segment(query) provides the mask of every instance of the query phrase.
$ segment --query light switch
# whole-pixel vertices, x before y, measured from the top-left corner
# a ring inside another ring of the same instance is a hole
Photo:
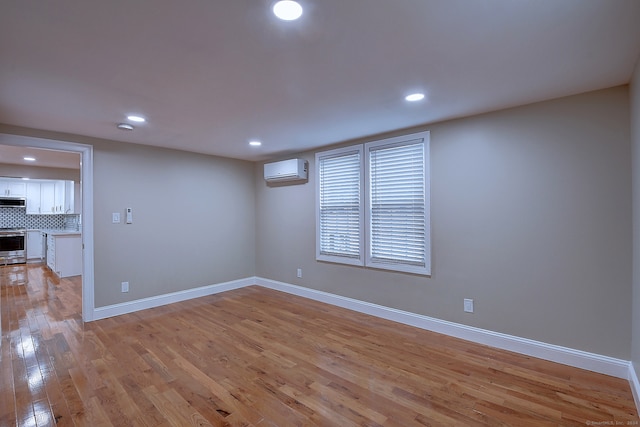
[[[112,223],[117,224],[115,223],[120,223],[120,214],[119,212],[116,212],[112,213]]]

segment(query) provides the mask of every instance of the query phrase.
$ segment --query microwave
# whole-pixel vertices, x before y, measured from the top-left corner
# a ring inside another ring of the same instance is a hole
[[[15,197],[0,197],[0,208],[7,207],[23,208],[26,207],[26,200],[25,198]]]

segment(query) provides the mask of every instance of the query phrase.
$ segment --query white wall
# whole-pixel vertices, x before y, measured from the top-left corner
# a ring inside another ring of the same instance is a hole
[[[249,162],[145,146],[111,142],[95,142],[94,149],[95,300],[97,307],[254,276],[255,272],[255,209],[253,165]],[[133,208],[134,224],[124,224],[124,212],[127,207]],[[130,281],[130,291],[127,295],[120,292],[121,281]],[[113,212],[120,212],[123,222],[119,224],[111,224]]]
[[[624,86],[437,124],[431,125],[433,275],[429,277],[315,262],[314,151],[299,154],[310,161],[311,179],[304,185],[267,187],[262,178],[262,165],[177,151],[0,125],[0,131],[94,145],[94,210],[96,307],[257,275],[442,319],[627,360],[631,358],[632,293],[631,150],[628,86]],[[133,207],[134,225],[111,224],[111,213]],[[463,314],[462,298],[475,298],[475,314]],[[132,283],[129,294],[119,293],[121,280]],[[638,328],[634,330],[634,360],[638,361]],[[634,119],[634,145],[638,147],[638,119]],[[296,268],[303,268],[303,279],[296,279]],[[637,92],[634,88],[635,113],[637,117]],[[637,324],[638,291],[634,303]]]
[[[11,134],[92,145],[94,170],[93,188],[95,279],[95,308],[255,276],[255,223],[254,168],[251,162],[79,136],[4,125],[0,125],[0,133]],[[133,209],[134,224],[111,224],[112,212],[119,212],[124,220],[124,211],[128,206]],[[130,281],[130,293],[120,293],[121,281]]]
[[[299,154],[310,162],[311,178],[307,184],[268,188],[260,176],[262,165],[256,165],[257,205],[257,275],[420,314],[531,339],[625,359],[630,358],[631,316],[631,177],[628,88],[624,86],[427,126],[431,133],[433,275],[426,277],[315,261],[315,203],[314,152]],[[463,313],[463,298],[475,299],[475,314]],[[296,279],[296,268],[303,268],[303,279]]]

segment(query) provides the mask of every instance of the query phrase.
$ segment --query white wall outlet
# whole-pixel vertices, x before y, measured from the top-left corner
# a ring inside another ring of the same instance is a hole
[[[302,270],[303,269],[299,268],[297,270],[297,276],[298,278],[302,278]]]
[[[124,281],[126,282],[121,282],[121,291],[122,293],[126,293],[129,292],[129,282],[128,282]]]
[[[474,300],[472,299],[464,299],[464,312],[473,313],[474,311]]]
[[[112,214],[112,223],[115,224],[120,223],[120,214],[119,212],[115,212],[113,213]]]

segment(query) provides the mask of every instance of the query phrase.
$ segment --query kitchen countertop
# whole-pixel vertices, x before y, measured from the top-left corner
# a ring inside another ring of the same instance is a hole
[[[47,234],[56,236],[63,235],[81,235],[81,231],[74,230],[58,229],[29,229],[26,231],[39,231]]]

